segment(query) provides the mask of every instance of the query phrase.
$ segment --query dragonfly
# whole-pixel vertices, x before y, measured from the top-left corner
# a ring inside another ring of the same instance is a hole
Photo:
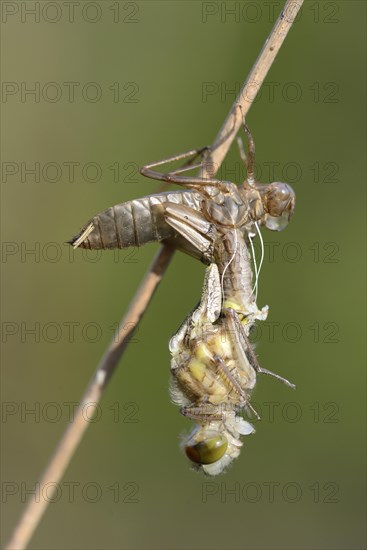
[[[257,374],[265,374],[274,377],[292,388],[296,387],[286,379],[260,366],[250,342],[249,335],[255,320],[265,320],[268,312],[267,306],[258,311],[254,300],[246,312],[222,305],[227,303],[218,265],[213,262],[206,270],[201,301],[170,340],[169,347],[172,356],[170,394],[172,401],[180,406],[182,414],[198,423],[188,437],[183,440],[182,446],[194,469],[199,470],[208,475],[218,475],[229,466],[233,459],[239,456],[242,445],[240,436],[254,433],[254,427],[242,418],[241,411],[245,410],[250,416],[254,414],[259,420],[259,415],[251,405],[250,398],[256,383]],[[242,263],[242,269],[248,268]]]
[[[294,387],[288,380],[260,367],[249,340],[249,334],[256,320],[266,320],[268,306],[258,309],[256,304],[259,275],[264,255],[260,226],[279,231],[285,227],[293,215],[295,204],[295,193],[288,184],[280,182],[265,184],[257,182],[254,174],[255,146],[251,132],[244,121],[248,147],[247,156],[240,145],[240,154],[247,167],[247,176],[242,185],[212,177],[197,177],[185,175],[187,171],[210,166],[211,148],[205,147],[142,166],[141,174],[152,179],[181,186],[180,190],[158,193],[116,205],[94,216],[69,243],[75,248],[106,249],[139,246],[154,241],[160,241],[186,253],[207,265],[201,301],[170,341],[171,363],[171,399],[180,406],[182,414],[197,422],[197,426],[182,445],[193,466],[208,475],[218,475],[238,456],[242,445],[240,437],[254,432],[253,427],[240,416],[240,411],[244,409],[257,414],[251,406],[250,397],[256,382],[256,373],[268,374]],[[260,238],[262,247],[261,261],[257,267],[253,243],[256,234]],[[185,165],[164,173],[158,170],[165,164],[186,159]],[[251,258],[254,264],[255,284],[253,278]],[[194,163],[199,156],[200,162]]]

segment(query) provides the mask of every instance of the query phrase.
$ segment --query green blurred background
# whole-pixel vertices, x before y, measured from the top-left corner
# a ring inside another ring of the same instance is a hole
[[[273,166],[276,179],[291,182],[297,194],[296,214],[284,233],[263,232],[267,251],[260,284],[259,305],[270,304],[269,321],[257,331],[259,363],[289,378],[298,385],[295,393],[273,380],[260,379],[254,397],[263,416],[255,436],[247,438],[240,457],[226,475],[209,480],[191,471],[179,447],[180,436],[192,426],[170,402],[168,394],[169,363],[168,340],[200,296],[204,267],[178,252],[104,396],[96,421],[92,423],[31,543],[30,548],[193,549],[298,549],[365,548],[364,531],[365,495],[364,468],[365,462],[364,249],[365,127],[365,2],[305,2],[300,20],[292,28],[247,119],[256,141],[258,169],[262,181],[269,182],[269,171]],[[138,250],[87,255],[63,245],[91,216],[113,204],[155,192],[157,185],[137,174],[136,166],[212,142],[234,99],[234,92],[249,72],[280,10],[281,2],[78,2],[74,9],[66,2],[2,2],[2,278],[3,542],[8,538],[24,506],[24,491],[32,488],[69,421],[69,412],[79,399],[158,246],[153,244]],[[241,182],[243,172],[234,147],[220,175]],[[39,178],[24,171],[39,163]],[[38,97],[24,92],[39,85]]]

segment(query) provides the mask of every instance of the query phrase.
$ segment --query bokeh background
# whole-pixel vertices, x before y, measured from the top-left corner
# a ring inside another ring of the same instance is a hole
[[[168,340],[200,296],[204,267],[178,252],[104,396],[103,401],[31,543],[30,548],[90,549],[296,549],[365,548],[365,357],[364,353],[365,89],[365,3],[359,1],[305,2],[300,19],[293,27],[247,119],[256,141],[259,180],[268,182],[270,177],[292,183],[297,195],[296,215],[284,233],[262,232],[267,246],[258,303],[270,305],[269,321],[257,330],[259,363],[297,382],[296,393],[272,380],[260,378],[254,398],[262,415],[255,437],[247,438],[241,456],[224,476],[209,480],[191,471],[179,447],[180,436],[192,426],[168,400],[169,363]],[[157,185],[138,175],[137,168],[145,163],[212,142],[278,14],[282,2],[131,2],[82,0],[73,7],[64,2],[2,2],[2,275],[2,441],[2,538],[7,540],[37,479],[69,421],[70,416],[159,245],[153,244],[140,249],[87,255],[63,244],[93,215],[113,204],[155,192]],[[220,175],[240,183],[244,174],[234,147]]]

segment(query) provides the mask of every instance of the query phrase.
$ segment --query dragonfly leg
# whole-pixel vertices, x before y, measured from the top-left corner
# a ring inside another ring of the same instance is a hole
[[[253,138],[251,133],[244,119],[243,126],[245,131],[247,135],[248,143],[247,168],[247,182],[253,185],[255,182],[254,170],[255,158],[255,146]]]
[[[141,169],[141,173],[146,176],[152,177],[152,170],[148,174],[147,169],[154,167],[163,163],[170,162],[184,158],[188,156],[192,156],[185,164],[169,172],[170,177],[178,175],[190,170],[201,169],[203,166],[203,160],[199,164],[194,164],[194,162],[199,156],[203,158],[206,152],[210,153],[211,150],[209,146],[206,146],[201,149],[196,150],[195,152],[191,151],[187,153],[166,159],[157,163],[153,163],[145,166]],[[159,192],[165,191],[168,186],[170,182],[164,181],[158,191]],[[163,174],[166,175],[167,173]]]
[[[225,421],[226,417],[233,416],[236,418],[241,418],[238,415],[238,406],[237,408],[225,403],[217,405],[212,405],[204,402],[198,405],[192,405],[182,406],[180,409],[180,413],[184,416],[196,421],[206,423],[213,421]],[[250,406],[251,411],[260,419],[256,411]]]
[[[295,390],[295,385],[281,376],[267,369],[262,368],[259,364],[250,342],[243,326],[237,312],[229,307],[224,312],[230,328],[234,331],[235,337],[233,342],[240,357],[246,356],[250,362],[251,366],[257,373],[271,376],[282,382]]]
[[[237,143],[240,157],[246,168],[247,170],[247,157],[244,148],[243,141],[241,137],[237,137]]]
[[[244,402],[247,402],[246,392],[243,390],[238,381],[235,377],[230,371],[222,358],[218,355],[213,355],[213,361],[218,371],[224,380],[226,384],[238,394]]]
[[[211,150],[210,146],[205,146],[200,149],[195,150],[195,152],[192,157],[192,158],[187,161],[184,165],[176,169],[171,171],[170,174],[178,174],[191,169],[201,168],[206,160],[206,156],[211,156]],[[198,157],[201,157],[201,162],[198,164],[193,164]]]
[[[296,385],[292,383],[287,379],[267,369],[260,367],[260,369],[258,372],[262,374],[268,375],[275,378],[286,385],[293,389],[296,389]]]
[[[247,159],[243,149],[243,144],[241,151],[241,146],[239,144],[240,150],[240,155],[242,159],[245,163],[247,170],[247,181],[250,185],[254,185],[255,181],[254,171],[255,157],[255,146],[253,137],[247,125],[245,120],[245,116],[242,115],[242,120],[242,124],[247,136],[248,150]],[[238,105],[239,108],[242,114],[242,106]]]
[[[242,388],[240,384],[230,371],[228,369],[224,361],[220,356],[216,355],[213,359],[219,371],[229,386],[243,399],[243,403],[239,405],[240,408],[244,408],[251,412],[258,420],[260,420],[260,416],[251,404],[246,393]]]
[[[224,415],[218,406],[215,408],[211,405],[206,405],[204,404],[200,406],[184,406],[180,408],[181,414],[193,420],[204,422],[222,420]]]
[[[228,183],[214,178],[205,178],[189,176],[185,176],[179,175],[183,172],[190,169],[199,168],[203,167],[203,162],[197,165],[192,165],[192,163],[198,156],[202,156],[211,149],[207,146],[200,149],[192,150],[186,153],[181,154],[148,164],[139,169],[141,174],[152,179],[180,185],[190,188],[199,188],[205,185],[213,185],[221,189],[224,188],[223,184]],[[158,172],[155,168],[167,163],[184,159],[189,157],[193,157],[184,166],[169,172]]]
[[[203,155],[206,151],[210,151],[210,146],[206,146],[200,149],[196,149],[170,157],[144,165],[140,170],[141,174],[148,177],[153,177],[148,174],[151,168],[155,168],[164,164],[181,160],[191,157],[193,157],[183,165],[183,167],[177,169],[178,171],[182,168],[190,166],[198,157]],[[154,175],[165,175],[165,173],[161,173],[154,170]],[[169,173],[173,174],[177,172],[174,170]]]

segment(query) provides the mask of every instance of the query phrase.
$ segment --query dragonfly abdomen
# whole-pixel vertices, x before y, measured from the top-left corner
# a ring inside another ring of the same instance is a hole
[[[198,194],[189,190],[163,193],[129,201],[115,205],[96,215],[84,225],[80,232],[68,242],[75,247],[94,249],[112,249],[143,245],[149,242],[160,241],[169,241],[176,238],[176,231],[165,222],[164,205],[168,203],[181,204],[197,210],[201,208]]]

